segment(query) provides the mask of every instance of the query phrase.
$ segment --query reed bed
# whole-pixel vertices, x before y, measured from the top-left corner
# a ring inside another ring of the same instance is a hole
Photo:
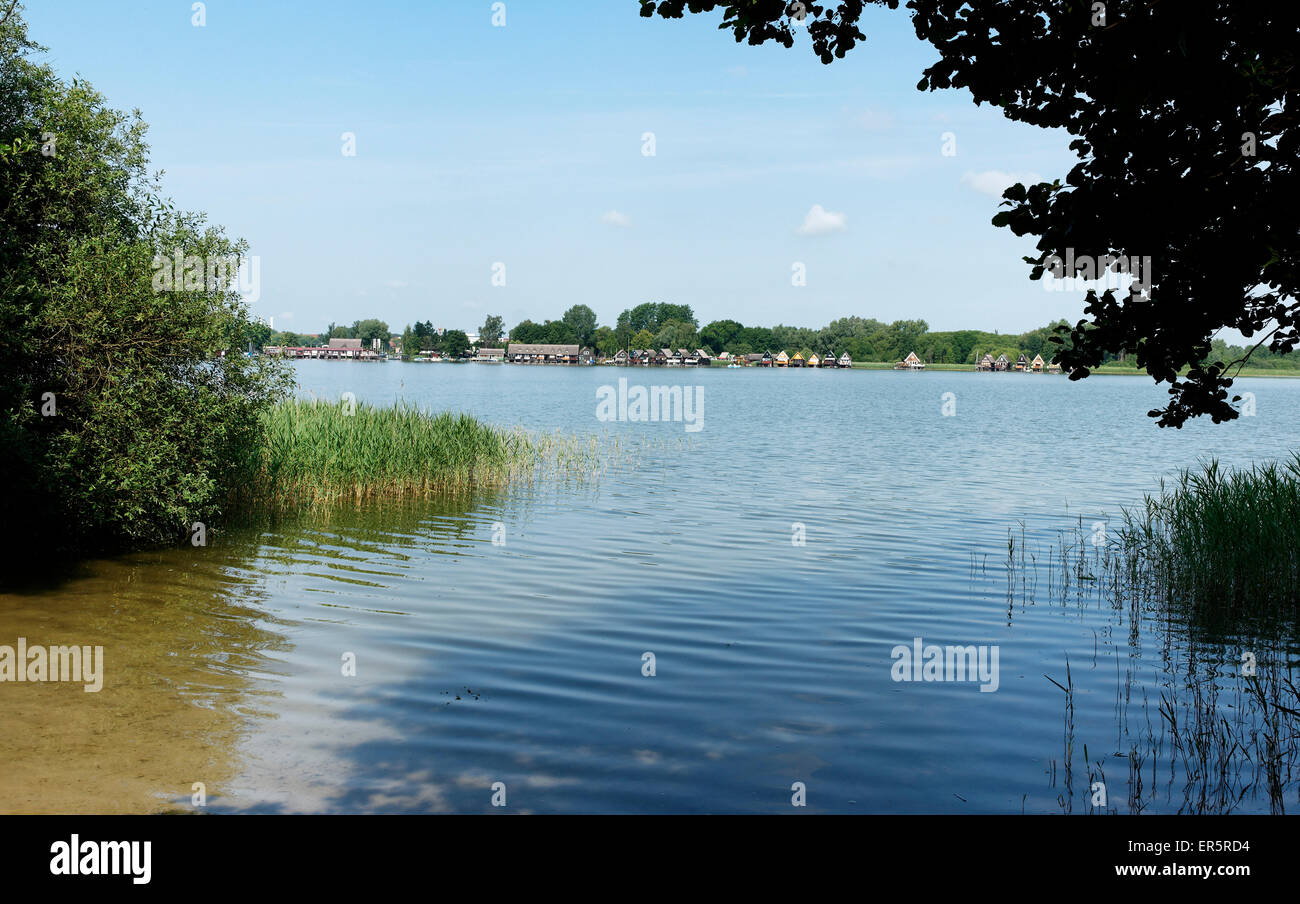
[[[1185,470],[1167,487],[1162,480],[1160,494],[1146,496],[1142,508],[1125,512],[1114,552],[1131,596],[1185,606],[1203,618],[1295,617],[1300,601],[1300,454],[1283,465],[1265,464],[1238,471],[1223,470],[1216,460],[1198,471]]]
[[[266,414],[264,440],[252,479],[238,489],[233,507],[249,514],[382,499],[425,498],[502,485],[514,479],[535,476],[541,472],[584,479],[602,472],[615,450],[598,438],[532,433],[490,426],[466,414],[432,412],[402,401],[391,407],[296,399],[279,402]]]
[[[1229,471],[1213,461],[1196,470],[1185,470],[1120,518],[1115,530],[1098,532],[1081,518],[1048,549],[1037,549],[1022,524],[1007,531],[1007,614],[1039,602],[1070,608],[1096,607],[1113,612],[1099,642],[1115,662],[1115,738],[1101,749],[1115,752],[1085,759],[1090,784],[1113,755],[1128,758],[1127,812],[1139,813],[1156,806],[1189,813],[1228,813],[1264,807],[1277,814],[1300,805],[1300,700],[1295,653],[1300,622],[1300,455],[1285,462]],[[1062,679],[1044,676],[1065,694],[1064,789],[1057,800],[1065,813],[1089,797],[1072,783],[1075,742],[1075,698],[1068,657]],[[1156,633],[1156,669],[1143,668],[1144,626]],[[1112,795],[1107,806],[1085,803],[1085,812],[1117,812],[1123,798]],[[987,572],[987,565],[972,556],[972,578]],[[1055,788],[1058,767],[1053,759],[1050,779]],[[1094,639],[1093,668],[1097,667],[1098,641]]]

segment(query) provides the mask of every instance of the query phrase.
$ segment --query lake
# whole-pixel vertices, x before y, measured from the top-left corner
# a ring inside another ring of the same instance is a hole
[[[889,813],[1269,811],[1278,804],[1239,755],[1218,772],[1165,737],[1158,703],[1217,696],[1224,713],[1247,714],[1237,663],[1248,646],[1264,670],[1291,667],[1300,648],[1293,630],[1252,637],[1052,592],[1053,546],[1067,530],[1093,537],[1179,470],[1215,456],[1229,466],[1284,459],[1300,446],[1300,381],[1244,379],[1236,390],[1254,394],[1255,417],[1162,431],[1145,414],[1165,397],[1147,378],[926,372],[574,367],[297,362],[302,394],[463,410],[496,424],[621,439],[614,463],[601,474],[539,480],[435,503],[389,504],[255,529],[213,530],[207,544],[88,562],[0,594],[0,642],[102,644],[105,686],[0,684],[0,812],[125,812],[191,809],[198,782],[210,812],[490,812],[503,782],[506,812],[797,812],[791,797],[802,794],[808,812]],[[630,386],[679,385],[695,392],[700,425],[598,420],[598,393],[624,377]],[[915,642],[996,650],[997,681],[895,681],[895,649]]]

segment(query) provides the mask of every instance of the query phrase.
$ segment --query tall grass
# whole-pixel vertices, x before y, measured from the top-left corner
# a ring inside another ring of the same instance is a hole
[[[1203,616],[1295,616],[1300,602],[1300,455],[1294,455],[1288,463],[1259,465],[1243,471],[1224,470],[1216,460],[1198,471],[1185,470],[1167,487],[1162,480],[1160,494],[1146,496],[1142,508],[1125,512],[1115,552],[1133,595],[1190,607]]]
[[[354,406],[315,400],[288,400],[275,405],[265,417],[264,440],[254,478],[237,492],[236,507],[248,512],[291,509],[323,504],[391,497],[425,496],[503,483],[513,475],[528,470],[547,448],[522,432],[485,425],[467,414],[432,413],[402,402],[388,409],[361,403]]]

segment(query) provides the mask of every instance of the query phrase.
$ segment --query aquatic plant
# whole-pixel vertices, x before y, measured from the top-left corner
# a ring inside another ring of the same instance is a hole
[[[1142,507],[1124,513],[1114,553],[1126,579],[1128,595],[1186,607],[1202,619],[1295,616],[1300,598],[1300,458],[1299,454],[1282,465],[1270,463],[1243,470],[1226,470],[1215,460],[1197,471],[1185,470],[1168,486],[1162,480],[1160,493],[1146,496]]]

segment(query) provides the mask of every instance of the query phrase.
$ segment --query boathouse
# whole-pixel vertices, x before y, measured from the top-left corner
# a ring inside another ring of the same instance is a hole
[[[511,343],[507,351],[507,360],[512,363],[537,364],[578,364],[580,359],[580,347],[575,344],[555,344]]]

